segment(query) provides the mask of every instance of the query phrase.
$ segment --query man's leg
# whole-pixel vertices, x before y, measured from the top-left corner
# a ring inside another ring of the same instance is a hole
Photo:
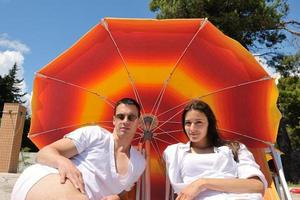
[[[68,180],[63,184],[60,183],[60,176],[57,174],[51,174],[47,176],[38,181],[29,191],[26,197],[26,200],[42,200],[40,199],[47,200],[71,200],[69,199],[76,200],[88,200],[88,197],[75,188],[72,183]]]

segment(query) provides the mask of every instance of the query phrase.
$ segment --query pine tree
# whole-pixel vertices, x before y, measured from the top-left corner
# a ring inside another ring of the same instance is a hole
[[[16,62],[12,68],[13,69],[10,69],[8,74],[2,77],[0,75],[0,109],[2,112],[5,101],[6,102],[13,103],[24,103],[27,101],[22,100],[22,97],[26,95],[26,93],[22,92],[20,86],[24,80],[25,79],[18,79],[17,76],[18,67]]]
[[[4,103],[25,103],[25,101],[21,99],[27,93],[22,92],[20,86],[24,80],[25,79],[18,79],[17,76],[18,67],[17,64],[13,64],[15,65],[10,69],[8,74],[4,76],[0,76],[0,111],[4,110],[3,109]],[[22,140],[22,148],[28,147],[31,151],[36,151],[38,150],[36,146],[27,138],[27,134],[29,131],[30,124],[31,118],[27,114],[25,121]]]

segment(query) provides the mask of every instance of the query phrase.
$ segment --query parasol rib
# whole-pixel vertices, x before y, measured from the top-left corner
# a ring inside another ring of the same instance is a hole
[[[154,112],[154,115],[157,115],[158,110],[160,106],[162,99],[166,90],[167,86],[168,83],[165,81],[164,82],[162,89],[161,89],[157,98],[155,102],[151,111],[151,113]]]
[[[254,138],[256,137],[253,137],[243,134],[237,132],[224,129],[217,128],[219,129],[218,130],[225,132],[231,133],[237,135],[251,139],[256,141],[261,142],[268,145],[274,145],[271,143],[260,139]]]
[[[140,136],[139,141],[138,143],[142,145],[145,143],[145,139],[144,141],[142,136],[141,138]]]
[[[168,134],[172,132],[173,131],[168,132],[170,131],[166,131],[160,128],[158,129],[164,132],[164,134],[165,134],[172,138],[177,142],[181,142],[181,141],[177,139],[177,138],[170,134]],[[157,139],[158,137],[157,138],[155,134],[154,138]],[[160,135],[162,135],[161,133]]]
[[[177,112],[171,117],[165,121],[153,130],[153,132],[157,130],[158,129],[159,129],[164,125],[174,118],[178,115],[181,114],[182,110],[181,110]]]
[[[157,140],[165,143],[169,145],[174,144],[172,143],[167,141],[159,138],[154,138]]]
[[[132,142],[133,142],[139,139],[140,142],[142,137],[143,136],[139,136],[135,138],[133,138]]]
[[[27,136],[30,138],[33,138],[43,134],[49,134],[49,133],[65,129],[73,127],[78,127],[79,125],[79,127],[91,125],[94,125],[102,123],[107,123],[112,121],[102,121],[98,122],[93,122],[80,124],[76,124],[62,127],[58,128],[52,129],[49,130],[36,133],[33,133]],[[101,125],[101,127],[111,129],[113,129],[113,127],[109,126]]]
[[[217,90],[207,94],[198,97],[196,98],[200,99],[204,97],[228,90],[233,88],[240,87],[251,84],[273,79],[272,77],[264,77],[258,80],[250,81],[236,85],[232,86],[229,86],[222,89]],[[245,137],[270,145],[270,143],[266,141],[262,140],[249,136],[236,132],[227,130],[229,131],[226,132],[228,132]],[[176,117],[179,113],[180,115],[182,111],[182,108],[181,110],[177,112],[171,117],[163,123],[161,124],[153,130],[153,132],[160,128],[169,121]],[[182,103],[177,106],[173,107],[173,108],[166,111],[157,116],[158,117],[165,113],[170,112],[170,111],[175,109],[186,104],[188,101]]]
[[[136,132],[136,134],[141,135],[142,135],[143,132]]]
[[[161,132],[154,133],[157,135],[155,136],[164,134],[168,133],[166,134],[173,133],[179,133],[183,132],[182,129],[177,129],[179,130],[167,131],[162,130],[162,132]],[[161,130],[161,129],[160,128],[160,130]]]
[[[263,81],[271,80],[275,78],[269,77],[263,77],[263,78],[251,81],[250,81],[235,85],[226,87],[221,89],[216,90],[210,93],[208,93],[198,97],[195,98],[198,99],[199,99],[212,95],[225,91],[231,89],[244,86],[251,84],[256,83]],[[172,108],[160,113],[160,114],[156,116],[159,117],[178,108],[183,106],[191,100],[188,100],[184,102],[179,104],[180,105],[175,106]],[[181,110],[182,112],[182,109]]]
[[[181,124],[181,122],[175,121],[168,121],[168,123],[175,124]],[[159,123],[164,122],[166,121],[158,121]]]
[[[114,107],[114,103],[109,101],[106,96],[104,96],[96,92],[92,91],[89,90],[81,86],[68,82],[62,80],[49,76],[42,74],[38,72],[35,72],[36,76],[38,76],[42,78],[49,79],[53,81],[54,81],[64,84],[74,87],[78,88],[92,94],[97,96],[101,98],[103,100],[113,108]]]
[[[157,155],[160,161],[162,159],[161,155],[162,155],[159,147],[155,139],[153,143],[151,140],[151,144]]]
[[[170,80],[176,69],[179,63],[183,57],[186,53],[188,49],[200,31],[201,30],[203,29],[206,24],[208,20],[206,17],[203,22],[200,25],[197,31],[193,36],[190,41],[187,45],[178,59],[175,64],[169,75],[165,81],[164,80],[164,84],[158,97],[157,98],[156,102],[158,102],[155,111],[155,116],[157,113],[159,108],[164,95],[166,89]]]
[[[155,109],[155,114],[154,115],[158,114],[157,113],[156,105],[158,104],[160,100],[163,93],[164,93],[166,86],[165,88],[166,83],[165,82],[157,97],[154,104],[153,105],[153,106],[150,113],[152,114],[152,112],[153,114]],[[158,105],[157,107],[159,107]]]
[[[136,132],[135,137],[134,135],[134,139],[138,138],[142,136],[142,133],[140,132]]]
[[[126,62],[116,42],[112,34],[109,29],[108,24],[103,19],[102,24],[103,26],[108,33],[114,45],[115,46],[118,53],[121,59],[128,76],[129,80],[130,83],[133,89],[134,94],[136,99],[137,99],[141,106],[143,112],[145,113],[145,110],[141,100],[140,96],[136,87],[134,83],[134,81],[128,69],[127,63]]]

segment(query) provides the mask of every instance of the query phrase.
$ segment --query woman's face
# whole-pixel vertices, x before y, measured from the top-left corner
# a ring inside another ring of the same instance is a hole
[[[208,142],[207,140],[208,120],[205,114],[202,112],[195,110],[191,110],[187,112],[185,118],[185,122],[184,126],[188,137],[189,137],[189,140],[195,144],[203,145],[206,146]]]

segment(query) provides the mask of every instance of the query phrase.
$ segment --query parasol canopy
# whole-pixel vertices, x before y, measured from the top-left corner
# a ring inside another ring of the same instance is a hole
[[[29,138],[40,148],[60,138],[67,133],[81,126],[92,124],[97,124],[112,131],[112,119],[114,103],[122,97],[133,97],[142,105],[142,125],[132,143],[145,149],[150,160],[148,168],[151,178],[151,196],[155,199],[163,199],[164,193],[162,189],[164,181],[164,172],[160,162],[162,152],[167,145],[187,140],[182,130],[181,121],[181,114],[184,104],[193,99],[202,99],[212,107],[216,115],[221,136],[226,139],[236,139],[251,147],[264,147],[269,144],[275,143],[280,117],[280,113],[276,106],[278,92],[274,81],[247,50],[234,40],[225,35],[206,19],[180,19],[164,20],[142,19],[125,19],[105,18],[82,37],[71,47],[37,72],[34,81],[34,87],[32,101],[32,117]]]

